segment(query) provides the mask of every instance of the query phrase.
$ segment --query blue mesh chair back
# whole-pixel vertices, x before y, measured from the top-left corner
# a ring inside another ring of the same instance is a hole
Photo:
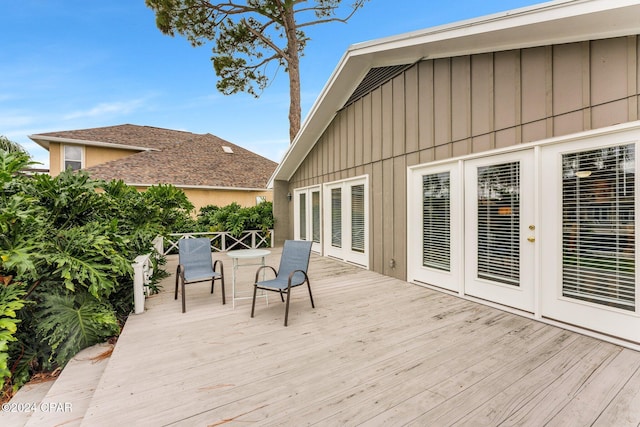
[[[254,287],[251,317],[254,317],[257,290],[271,291],[279,293],[283,302],[285,293],[287,296],[285,310],[284,326],[287,326],[291,291],[292,288],[302,285],[306,283],[308,288],[312,308],[315,308],[308,275],[307,273],[308,269],[312,243],[311,241],[301,241],[287,240],[284,244],[278,271],[270,266],[261,266],[256,273],[256,277]],[[259,281],[260,273],[265,268],[271,269],[275,273],[275,278],[268,280]]]
[[[223,266],[221,261],[217,260],[213,263],[210,242],[209,238],[193,238],[191,239],[182,239],[178,241],[179,255],[179,263],[176,273],[175,300],[178,296],[179,281],[182,281],[182,312],[186,312],[185,291],[185,284],[211,280],[211,293],[213,293],[215,280],[221,280],[222,294],[222,301],[225,305],[225,292]],[[219,263],[219,272],[216,270]]]
[[[304,283],[306,279],[305,273],[307,272],[309,261],[312,242],[310,241],[298,241],[290,240],[285,242],[279,266],[277,278],[281,280],[288,280],[289,274],[294,271],[296,271],[292,278],[291,285],[292,287],[300,285]]]
[[[195,238],[191,239],[183,239],[179,240],[179,263],[184,266],[185,271],[184,275],[187,282],[190,282],[208,279],[215,275],[213,269],[213,264],[212,260],[210,242],[208,238]]]

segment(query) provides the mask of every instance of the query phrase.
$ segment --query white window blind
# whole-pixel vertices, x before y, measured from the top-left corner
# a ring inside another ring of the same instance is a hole
[[[333,188],[331,191],[331,243],[333,247],[342,248],[342,205],[341,207],[342,195],[341,188]]]
[[[320,191],[314,191],[310,194],[312,194],[312,238],[313,242],[318,243],[320,242]]]
[[[478,202],[478,257],[477,261],[479,278],[485,279],[519,287],[520,277],[520,239],[519,235],[520,223],[519,213],[520,199],[520,162],[513,162],[504,164],[479,167],[477,180]]]
[[[301,240],[306,240],[307,238],[306,233],[307,235],[307,226],[306,221],[307,217],[306,210],[306,193],[300,193],[299,196],[299,235]]]
[[[78,170],[82,168],[82,147],[78,146],[70,145],[64,145],[64,168],[65,170],[69,168],[73,170]]]
[[[635,311],[635,186],[635,145],[630,144],[563,155],[563,182],[562,186],[563,212],[563,296],[593,303]]]
[[[450,172],[444,172],[430,175],[423,175],[423,182],[423,234],[422,238],[423,256],[423,266],[450,272],[450,242],[451,235],[450,224],[451,220],[450,191]]]
[[[351,186],[351,232],[352,250],[356,252],[364,253],[365,245],[365,203],[364,184],[360,184]]]

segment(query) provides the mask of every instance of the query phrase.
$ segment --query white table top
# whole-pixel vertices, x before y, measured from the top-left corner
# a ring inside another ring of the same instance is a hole
[[[264,257],[270,255],[271,251],[263,249],[242,249],[238,250],[227,251],[227,255],[232,258],[255,258]]]

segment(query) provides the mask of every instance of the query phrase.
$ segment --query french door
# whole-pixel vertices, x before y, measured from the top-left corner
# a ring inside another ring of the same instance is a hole
[[[409,281],[431,285],[453,291],[460,291],[461,266],[460,241],[462,235],[461,214],[461,201],[459,167],[459,162],[417,169],[412,171],[409,177],[409,186],[411,193],[408,198],[408,267]]]
[[[542,176],[541,186],[549,190],[541,216],[544,244],[542,248],[542,263],[546,266],[541,272],[541,291],[542,315],[548,318],[579,325],[583,327],[640,343],[640,312],[636,266],[638,262],[636,216],[638,202],[634,175],[637,169],[636,142],[629,137],[617,138],[609,136],[542,148],[542,161],[548,172]]]
[[[321,252],[321,195],[320,186],[294,190],[294,238],[297,240],[303,240],[312,241],[312,250],[315,252]]]
[[[534,312],[535,259],[534,160],[534,150],[526,150],[506,154],[470,160],[464,163],[465,186],[464,218],[465,230],[465,271],[464,290],[466,294],[529,312]]]
[[[369,208],[368,185],[366,176],[358,178],[325,184],[323,189],[324,199],[323,203],[324,209],[324,254],[368,268],[369,262],[369,232]]]

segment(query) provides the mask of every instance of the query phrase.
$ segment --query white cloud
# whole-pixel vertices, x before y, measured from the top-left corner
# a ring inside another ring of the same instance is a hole
[[[70,113],[62,117],[66,120],[72,120],[80,118],[97,117],[108,115],[120,115],[129,114],[139,109],[144,105],[144,100],[140,99],[126,101],[106,103],[101,103],[87,110],[81,110]]]

